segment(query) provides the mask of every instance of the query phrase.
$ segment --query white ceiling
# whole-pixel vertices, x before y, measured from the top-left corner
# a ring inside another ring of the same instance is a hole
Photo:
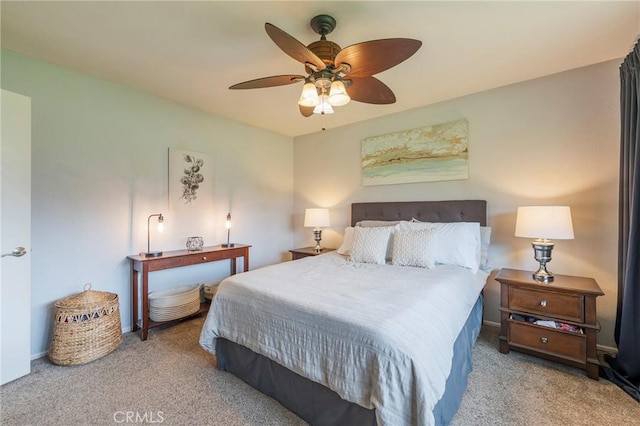
[[[276,1],[116,1],[102,2],[80,1],[3,1],[1,5],[1,47],[55,64],[74,69],[226,117],[291,136],[297,136],[405,110],[513,83],[626,56],[640,32],[640,1],[543,2],[373,1]],[[264,23],[269,22],[285,31],[306,45],[320,38],[309,27],[310,18],[320,13],[333,15],[338,25],[328,38],[343,47],[368,40],[397,37],[415,38],[423,42],[421,49],[405,62],[376,76],[394,91],[398,101],[391,105],[371,105],[353,102],[337,109],[334,115],[302,117],[296,107],[302,84],[262,89],[231,91],[229,85],[256,78],[282,74],[304,74],[304,67],[281,51],[265,33]]]

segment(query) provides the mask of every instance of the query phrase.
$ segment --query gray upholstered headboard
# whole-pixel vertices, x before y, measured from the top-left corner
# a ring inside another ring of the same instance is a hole
[[[481,226],[486,226],[487,210],[487,204],[485,200],[455,200],[451,201],[427,201],[405,202],[387,202],[353,203],[351,211],[351,225],[355,226],[356,222],[363,220],[410,220],[414,218],[421,221],[430,222],[479,222]]]

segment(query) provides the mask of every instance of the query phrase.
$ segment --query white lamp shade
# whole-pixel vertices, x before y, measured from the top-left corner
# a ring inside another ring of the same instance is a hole
[[[311,209],[306,209],[305,214],[304,227],[326,227],[330,226],[329,215],[329,210],[324,208],[309,208]]]
[[[342,106],[347,104],[350,100],[350,98],[346,91],[346,89],[343,82],[339,80],[336,80],[332,82],[329,94],[328,102],[333,106]]]
[[[334,113],[334,111],[330,103],[329,102],[328,96],[324,93],[319,96],[320,103],[314,108],[313,113],[318,114],[330,114]]]
[[[529,206],[525,207],[518,207],[515,231],[515,236],[542,239],[574,239],[574,233],[572,223],[570,208],[567,206]]]
[[[317,106],[320,102],[316,87],[312,82],[308,82],[304,84],[300,99],[299,98],[298,104],[302,106],[309,107],[313,107]]]

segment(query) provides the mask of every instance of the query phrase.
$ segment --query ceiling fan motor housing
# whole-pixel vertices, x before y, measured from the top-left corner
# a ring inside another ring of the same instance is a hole
[[[334,61],[336,56],[341,50],[340,46],[334,42],[327,40],[319,40],[308,45],[307,48],[310,50],[324,62],[326,66],[330,67],[334,67]],[[314,72],[307,67],[306,67],[307,74]]]

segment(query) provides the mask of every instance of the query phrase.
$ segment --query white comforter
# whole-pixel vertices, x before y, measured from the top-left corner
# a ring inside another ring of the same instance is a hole
[[[221,283],[206,320],[200,338],[201,347],[215,354],[215,339],[221,337],[233,341],[267,357],[301,375],[332,389],[344,399],[370,409],[375,407],[378,425],[430,425],[434,423],[432,410],[443,394],[452,363],[453,345],[486,281],[487,273],[482,271],[475,274],[461,267],[439,266],[431,270],[421,268],[351,263],[335,252],[323,255],[274,265],[230,277]]]

